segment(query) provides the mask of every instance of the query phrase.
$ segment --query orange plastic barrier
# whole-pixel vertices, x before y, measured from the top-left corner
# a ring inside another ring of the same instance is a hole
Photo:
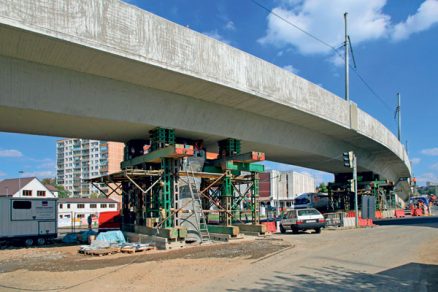
[[[366,227],[368,223],[367,220],[368,219],[364,219],[360,218],[359,217],[358,222],[359,227]]]
[[[355,217],[355,212],[353,211],[348,211],[346,215],[346,217]]]
[[[266,225],[266,230],[267,232],[271,232],[275,233],[276,231],[276,222],[263,222],[260,224]]]
[[[404,210],[395,210],[395,217],[398,218],[404,218],[405,216]]]
[[[417,209],[414,209],[414,212],[413,216],[422,216],[423,215],[423,211],[419,208],[415,208]]]
[[[382,219],[383,218],[382,213],[381,211],[376,211],[375,214],[375,218],[378,219]]]

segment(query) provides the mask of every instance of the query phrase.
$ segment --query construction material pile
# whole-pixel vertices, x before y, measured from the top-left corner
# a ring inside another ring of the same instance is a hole
[[[109,231],[107,232],[102,232],[97,235],[96,239],[92,241],[89,245],[81,245],[79,251],[81,253],[88,255],[95,255],[100,256],[118,253],[122,252],[127,253],[132,253],[150,250],[156,249],[153,244],[136,243],[130,243],[126,242],[124,235],[121,231]]]

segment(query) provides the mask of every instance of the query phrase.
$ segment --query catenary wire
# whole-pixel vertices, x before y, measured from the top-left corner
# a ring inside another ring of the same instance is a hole
[[[270,14],[271,14],[300,31],[317,41],[329,48],[339,57],[342,58],[337,48],[333,46],[311,33],[307,31],[278,14],[273,11],[267,7],[255,0],[251,0],[252,4],[253,3]],[[374,96],[389,110],[392,112],[393,110],[381,96],[376,93],[376,92],[362,76],[357,70],[357,68],[350,65],[349,66],[359,79],[371,93]]]

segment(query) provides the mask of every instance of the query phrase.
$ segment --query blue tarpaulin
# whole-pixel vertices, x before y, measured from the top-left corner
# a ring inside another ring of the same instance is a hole
[[[126,243],[123,233],[119,230],[116,231],[112,231],[102,232],[97,235],[96,240],[103,241],[110,243]]]

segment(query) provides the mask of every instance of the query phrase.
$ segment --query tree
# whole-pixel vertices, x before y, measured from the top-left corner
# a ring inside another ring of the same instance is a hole
[[[102,198],[104,197],[102,193],[93,192],[90,194],[90,198],[96,199],[97,198]]]
[[[56,187],[58,191],[58,198],[66,198],[70,197],[69,191],[65,190],[64,186],[60,185],[55,185],[55,189]]]
[[[327,193],[328,191],[327,185],[323,182],[322,181],[319,185],[318,190],[319,188],[319,192],[323,193]]]
[[[55,180],[54,178],[43,178],[41,182],[45,185],[51,185],[55,186],[56,185]]]

